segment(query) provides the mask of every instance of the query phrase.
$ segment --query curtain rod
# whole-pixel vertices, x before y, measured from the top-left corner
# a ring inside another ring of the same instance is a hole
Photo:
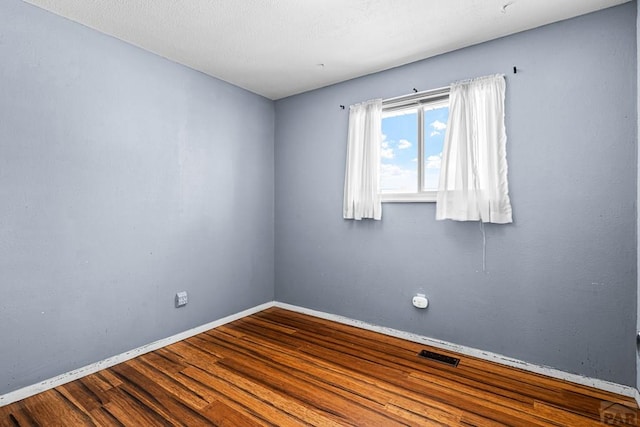
[[[426,97],[434,97],[448,93],[449,93],[451,87],[447,86],[439,88],[423,91],[418,92],[415,88],[413,89],[414,93],[399,96],[385,99],[383,99],[382,104],[391,104],[410,101],[414,99],[420,99]]]
[[[388,104],[400,103],[409,102],[414,99],[419,99],[425,97],[436,97],[440,95],[444,95],[450,91],[450,87],[449,86],[445,87],[418,92],[417,88],[413,88],[414,93],[385,99],[381,100],[383,105]],[[513,74],[517,74],[518,71],[516,66],[513,66]],[[346,108],[342,104],[338,106],[343,110]]]
[[[421,99],[427,97],[435,97],[446,94],[450,91],[450,87],[445,87],[418,92],[418,89],[413,88],[414,93],[403,95],[385,99],[382,100],[382,104],[384,105],[409,102],[414,99]],[[339,107],[344,110],[345,106],[341,104]]]

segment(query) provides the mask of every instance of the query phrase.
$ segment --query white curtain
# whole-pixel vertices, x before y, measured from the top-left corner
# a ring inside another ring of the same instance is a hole
[[[359,220],[365,218],[381,219],[382,209],[379,193],[379,171],[380,155],[382,99],[377,99],[350,106],[349,124],[343,207],[343,218],[348,219],[354,219]]]
[[[450,92],[449,118],[444,144],[439,186],[437,195],[436,220],[449,219],[463,221],[478,221],[496,223],[512,223],[512,211],[508,191],[506,151],[506,134],[504,120],[505,82],[504,75],[495,75],[452,84]]]

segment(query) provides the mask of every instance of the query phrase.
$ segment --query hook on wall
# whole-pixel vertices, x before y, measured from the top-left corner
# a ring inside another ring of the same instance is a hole
[[[516,74],[517,74],[517,67],[515,66],[513,66],[513,73]]]
[[[339,105],[340,109],[344,110],[345,108],[345,106],[343,105]]]
[[[413,88],[413,92],[416,93],[419,91],[415,88]]]

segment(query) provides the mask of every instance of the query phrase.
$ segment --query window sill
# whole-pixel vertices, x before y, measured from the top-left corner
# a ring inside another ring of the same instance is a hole
[[[391,194],[389,193],[381,194],[381,203],[435,203],[437,199],[437,191],[427,191],[429,192],[413,193],[395,193]]]

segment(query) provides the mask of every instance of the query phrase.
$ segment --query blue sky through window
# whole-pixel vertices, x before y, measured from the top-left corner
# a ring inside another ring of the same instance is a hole
[[[418,113],[416,109],[410,109],[385,114],[382,122],[381,165],[380,175],[381,193],[413,193],[418,191]],[[437,188],[444,137],[448,116],[448,106],[437,105],[439,106],[424,108],[424,151],[423,168],[424,190],[436,190]]]
[[[424,172],[423,177],[425,190],[437,190],[443,149],[444,138],[448,120],[449,111],[448,106],[430,109],[425,109],[424,114]]]
[[[417,192],[417,157],[418,149],[417,130],[418,116],[416,110],[403,110],[382,119],[382,133],[380,183],[382,192]]]

